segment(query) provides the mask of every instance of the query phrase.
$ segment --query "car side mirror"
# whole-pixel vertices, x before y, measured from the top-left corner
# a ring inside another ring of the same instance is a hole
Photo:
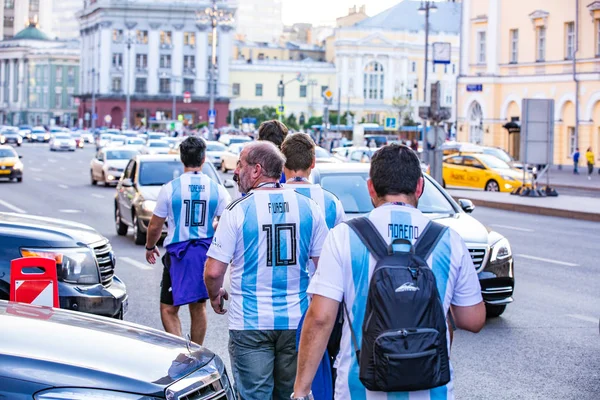
[[[24,157],[21,155],[19,155],[18,158],[21,159]]]
[[[234,188],[235,186],[235,184],[233,180],[231,179],[226,179],[224,182],[224,187],[227,188]]]
[[[132,187],[133,185],[133,183],[131,179],[129,178],[125,178],[123,179],[122,180],[122,186],[125,187]]]
[[[474,211],[475,207],[475,206],[471,200],[465,199],[459,199],[458,202],[462,210],[467,213],[471,213]]]

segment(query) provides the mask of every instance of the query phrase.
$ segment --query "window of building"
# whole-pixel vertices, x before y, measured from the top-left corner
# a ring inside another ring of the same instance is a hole
[[[277,90],[277,96],[280,97],[284,97],[285,95],[285,86],[279,85],[278,83]]]
[[[138,93],[146,93],[147,91],[147,78],[143,77],[137,77],[135,81],[135,92]]]
[[[376,62],[370,62],[365,68],[363,78],[364,76],[363,95],[364,99],[377,100],[383,100],[384,82],[384,73],[383,66]]]
[[[14,0],[4,0],[4,8],[7,9],[14,9]]]
[[[121,29],[113,29],[112,34],[112,38],[113,42],[121,42],[123,39],[123,30]]]
[[[40,7],[39,8],[40,0],[30,0],[29,5],[29,11],[35,12],[39,11]]]
[[[112,67],[115,68],[122,68],[123,64],[123,54],[121,53],[113,53],[112,58]]]
[[[194,79],[185,78],[184,80],[183,78],[183,88],[185,92],[189,92],[193,94],[195,90],[194,91],[195,81]]]
[[[113,77],[112,79],[112,83],[111,88],[113,92],[121,92],[122,90],[122,78],[120,77]]]
[[[477,60],[479,64],[485,64],[486,62],[486,32],[484,31],[480,31],[477,36],[478,38],[478,56]]]
[[[172,35],[171,31],[161,31],[160,34],[160,44],[163,45],[171,45],[172,43],[172,39],[171,41],[172,36],[170,35]]]
[[[55,95],[54,104],[54,108],[60,109],[61,107],[62,109],[62,93],[56,93]]]
[[[62,84],[63,78],[63,68],[60,66],[56,66],[55,69],[55,78],[56,84]]]
[[[444,64],[444,74],[447,74],[448,72],[448,64]]]
[[[546,27],[542,26],[540,26],[536,28],[536,38],[537,46],[536,51],[537,57],[536,61],[545,61],[546,34]]]
[[[307,86],[305,85],[300,85],[299,97],[302,98],[306,98],[307,96]]]
[[[569,150],[567,154],[571,155],[575,152],[576,146],[576,139],[575,128],[573,127],[567,127],[569,142]]]
[[[416,72],[416,62],[412,62],[411,65],[411,72],[414,72],[412,73]]]
[[[171,68],[171,55],[168,55],[164,54],[160,56],[160,65],[159,63],[160,68]]]
[[[259,53],[257,59],[260,60],[264,60],[265,58],[265,57],[264,53]]]
[[[575,29],[574,22],[569,22],[565,24],[565,59],[573,59],[575,51]]]
[[[14,26],[14,17],[10,16],[4,16],[4,25],[2,25],[6,28],[13,28]]]
[[[510,30],[510,63],[517,63],[518,61],[518,29],[514,29]]]
[[[136,35],[137,43],[140,44],[148,44],[148,31],[146,30],[138,30],[136,31]]]
[[[406,95],[406,96],[408,100],[412,100],[413,97],[412,90],[411,88],[407,88]]]
[[[196,37],[194,32],[184,32],[184,45],[195,46],[196,42]]]
[[[67,86],[72,87],[76,86],[75,85],[75,67],[68,67],[67,70]]]
[[[597,57],[600,56],[600,19],[596,19],[595,22],[595,30],[596,50],[596,55]]]
[[[213,37],[212,32],[209,32],[208,37],[208,43],[209,47],[212,47],[213,43]],[[219,35],[217,35],[216,38],[216,46],[218,46],[219,40]]]
[[[237,96],[241,95],[240,94],[240,84],[238,83],[233,83],[232,88],[232,95]]]
[[[148,65],[148,58],[147,54],[136,54],[136,68],[142,69],[146,69]]]
[[[166,93],[170,93],[170,90],[171,82],[169,78],[160,78],[159,83],[159,92],[164,94]]]
[[[261,84],[256,84],[255,87],[255,96],[258,97],[262,97],[263,95],[263,85]]]
[[[189,56],[184,56],[184,60],[183,65],[184,69],[190,70],[195,69],[195,56],[191,55],[187,55]]]

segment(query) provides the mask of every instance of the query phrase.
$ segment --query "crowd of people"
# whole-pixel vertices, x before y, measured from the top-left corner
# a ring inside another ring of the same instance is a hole
[[[183,335],[178,313],[180,306],[190,305],[192,341],[202,345],[207,328],[206,303],[218,314],[229,314],[229,351],[237,396],[241,399],[384,399],[391,392],[416,392],[420,398],[453,398],[452,370],[448,362],[453,326],[477,333],[484,325],[485,314],[480,285],[466,245],[455,231],[430,221],[416,207],[425,186],[418,155],[408,146],[393,144],[382,147],[372,156],[368,189],[375,209],[365,217],[347,221],[341,203],[334,195],[308,180],[315,165],[315,143],[308,134],[288,134],[285,126],[277,121],[267,121],[260,126],[257,140],[243,148],[234,174],[241,196],[232,202],[228,192],[202,173],[207,144],[197,137],[187,137],[179,147],[185,173],[162,187],[148,231],[145,258],[153,265],[162,256],[157,246],[164,222],[169,227],[162,259],[164,269],[161,287],[161,317],[166,332]],[[230,281],[227,286],[224,279],[229,268]]]

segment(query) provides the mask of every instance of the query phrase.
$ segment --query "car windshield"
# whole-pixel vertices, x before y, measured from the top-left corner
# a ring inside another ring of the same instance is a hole
[[[112,135],[101,135],[101,140],[110,140],[112,137]]]
[[[152,142],[147,145],[150,147],[169,147],[169,143],[161,141],[157,141],[159,142]]]
[[[165,135],[155,134],[152,134],[148,135],[148,138],[154,140],[163,139],[161,138],[165,137]]]
[[[144,186],[161,186],[178,177],[183,173],[183,164],[179,161],[142,161],[140,164],[139,185]],[[204,166],[202,172],[204,173],[215,182],[219,182],[214,169]]]
[[[368,192],[367,183],[368,173],[350,173],[346,174],[321,174],[321,183],[322,187],[336,195],[340,200],[343,206],[344,210],[347,214],[361,214],[370,212],[373,208],[372,202]],[[455,210],[451,204],[441,192],[438,188],[433,185],[428,179],[425,179],[425,186],[423,194],[419,200],[419,204],[418,208],[424,213],[431,213],[454,214]]]
[[[207,144],[207,151],[211,151],[220,152],[225,151],[226,147],[224,145],[216,143],[209,143],[211,144]]]
[[[509,155],[504,151],[500,149],[492,148],[486,148],[488,149],[484,149],[484,154],[490,155],[494,156],[503,161],[507,163],[509,163],[513,161],[512,157]]]
[[[250,141],[250,139],[245,137],[231,137],[229,141],[230,145],[232,144],[243,143]]]
[[[134,156],[138,153],[134,151],[122,150],[112,150],[106,152],[106,159],[109,160],[128,160],[134,157]]]
[[[134,145],[144,145],[145,143],[145,141],[141,139],[138,139],[132,140],[131,139],[127,141],[127,144]]]
[[[315,150],[315,154],[316,158],[329,158],[333,156],[324,149],[320,147],[316,147]]]
[[[13,150],[9,149],[0,149],[0,158],[15,157],[17,157],[16,153]]]
[[[484,163],[485,163],[488,168],[499,169],[510,169],[510,167],[507,163],[496,157],[491,155],[483,154],[484,155],[479,155],[479,159]]]
[[[66,135],[56,135],[55,138],[57,139],[66,140],[71,139],[71,137]]]

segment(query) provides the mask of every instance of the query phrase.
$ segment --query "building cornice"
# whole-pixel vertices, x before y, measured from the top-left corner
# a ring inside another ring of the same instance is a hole
[[[480,24],[487,23],[488,21],[488,16],[486,15],[479,15],[471,19],[471,22],[474,24]]]
[[[547,19],[549,15],[549,12],[542,10],[536,10],[530,14],[529,15],[529,16],[531,20],[535,27],[537,25],[537,21],[541,21],[544,26],[547,24]]]

